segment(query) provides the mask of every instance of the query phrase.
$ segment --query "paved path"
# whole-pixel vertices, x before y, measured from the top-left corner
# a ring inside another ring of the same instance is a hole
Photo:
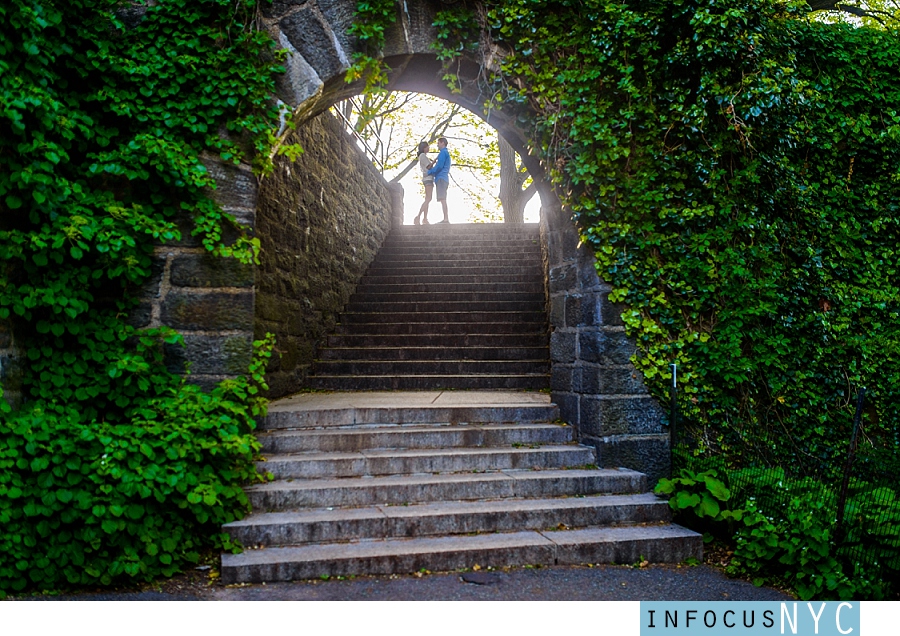
[[[351,580],[309,581],[246,585],[231,587],[197,587],[181,592],[135,592],[87,594],[59,597],[43,597],[39,600],[89,600],[164,601],[187,600],[236,601],[457,601],[567,601],[580,600],[629,601],[652,600],[761,601],[790,599],[784,593],[768,588],[758,588],[747,582],[731,579],[709,566],[685,567],[658,565],[639,568],[620,566],[560,566],[535,569],[518,568],[503,572],[481,572],[486,584],[466,583],[455,573],[395,577],[362,577]]]

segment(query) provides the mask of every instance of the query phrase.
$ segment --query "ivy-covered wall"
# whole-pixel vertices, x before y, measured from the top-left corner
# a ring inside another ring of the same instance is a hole
[[[276,347],[267,378],[270,397],[279,397],[300,390],[303,386],[319,341],[333,329],[337,318],[394,223],[402,223],[402,209],[395,215],[391,193],[385,180],[334,116],[326,112],[300,126],[289,138],[290,143],[299,143],[305,150],[295,161],[279,159],[272,174],[261,183],[256,218],[256,233],[261,245],[261,263],[257,270],[255,329],[258,338],[269,332],[276,334]]]

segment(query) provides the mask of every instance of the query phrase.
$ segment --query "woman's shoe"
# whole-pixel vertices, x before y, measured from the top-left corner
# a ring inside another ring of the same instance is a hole
[[[417,226],[420,225],[420,221],[418,216],[414,218],[413,225]]]

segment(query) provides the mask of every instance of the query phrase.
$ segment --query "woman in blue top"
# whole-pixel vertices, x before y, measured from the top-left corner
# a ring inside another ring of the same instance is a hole
[[[444,219],[438,223],[449,223],[447,202],[446,200],[449,183],[449,174],[451,165],[451,161],[449,153],[447,149],[448,143],[446,138],[442,137],[438,139],[439,153],[433,167],[427,171],[427,174],[434,177],[436,196],[437,201],[441,202]]]

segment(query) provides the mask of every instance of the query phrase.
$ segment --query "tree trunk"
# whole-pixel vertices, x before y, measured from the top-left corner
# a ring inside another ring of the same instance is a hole
[[[536,191],[533,183],[523,190],[522,186],[528,177],[528,173],[523,166],[518,165],[516,152],[498,133],[499,141],[500,167],[500,190],[499,195],[505,223],[524,223],[524,208]]]

